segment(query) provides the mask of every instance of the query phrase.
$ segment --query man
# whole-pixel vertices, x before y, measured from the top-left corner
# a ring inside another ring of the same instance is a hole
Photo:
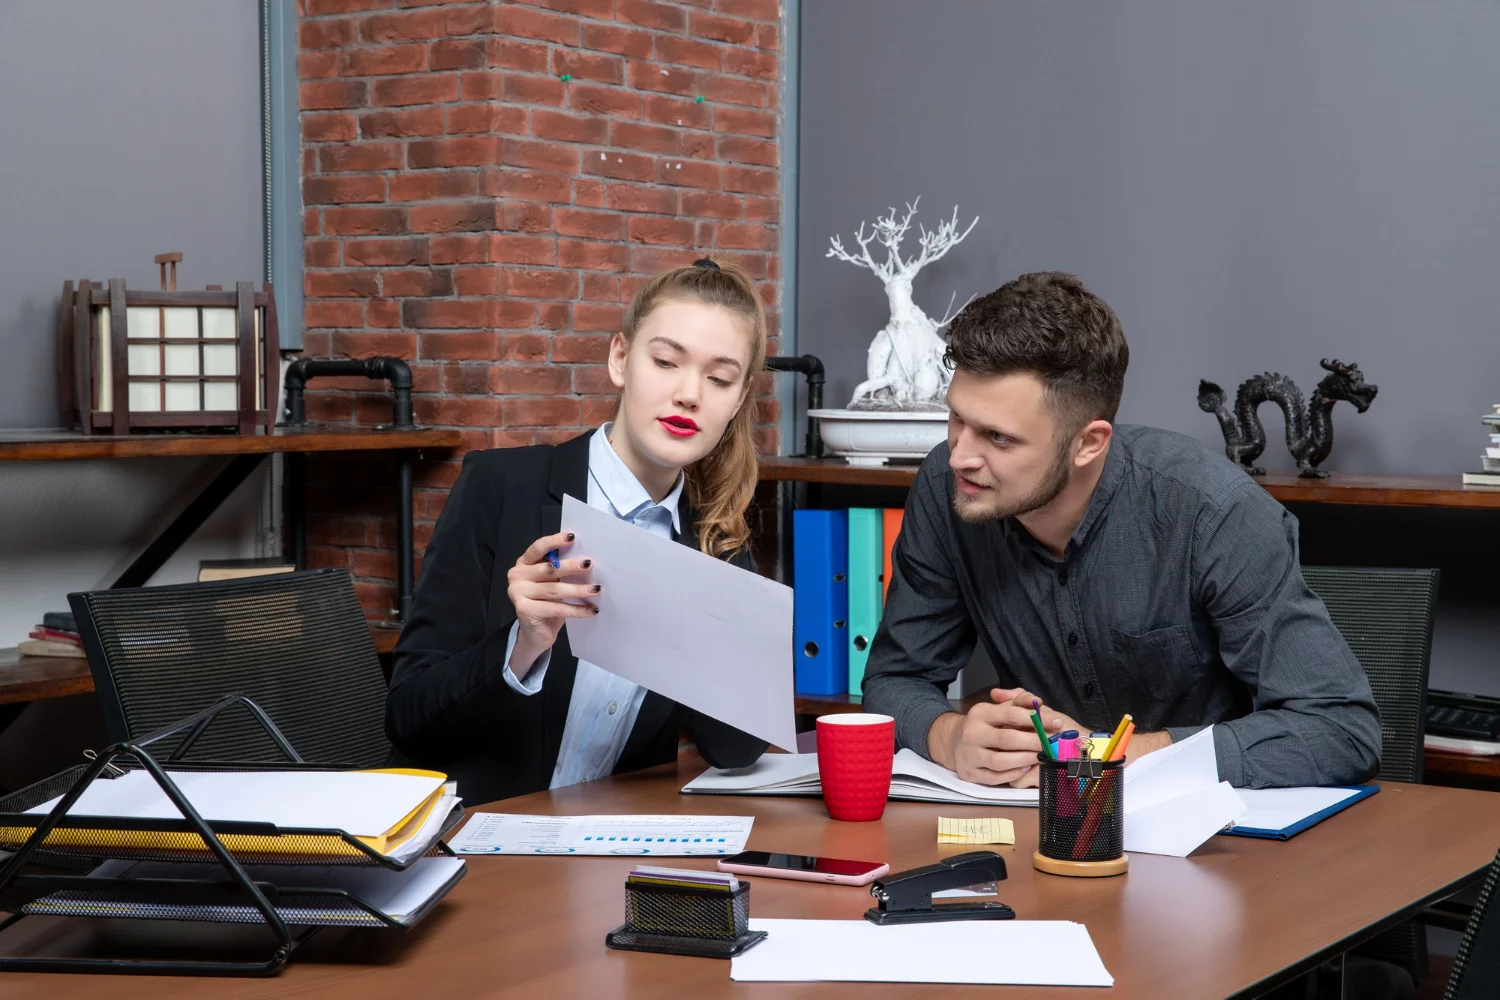
[[[1194,439],[1154,428],[1113,425],[1129,357],[1124,335],[1113,311],[1070,274],[1025,274],[966,307],[952,323],[947,361],[953,369],[948,442],[927,456],[909,496],[884,616],[869,657],[863,689],[866,710],[895,716],[898,741],[976,783],[1034,785],[1039,738],[1028,717],[1035,696],[1049,729],[1112,730],[1127,711],[1137,726],[1127,754],[1132,760],[1212,724],[1220,777],[1239,787],[1327,785],[1363,781],[1377,768],[1381,734],[1370,686],[1358,662],[1300,575],[1296,519],[1238,468]],[[981,641],[1006,687],[965,714],[953,712],[943,693],[974,650]]]

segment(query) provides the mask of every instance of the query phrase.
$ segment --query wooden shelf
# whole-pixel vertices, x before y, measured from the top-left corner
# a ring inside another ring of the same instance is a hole
[[[1461,475],[1370,475],[1337,473],[1326,479],[1302,479],[1292,474],[1269,474],[1256,478],[1278,501],[1356,505],[1500,509],[1500,487],[1462,486]]]
[[[1271,473],[1255,479],[1281,502],[1305,502],[1359,505],[1500,509],[1500,487],[1463,486],[1460,475],[1370,475],[1337,473],[1326,479],[1303,479],[1286,473]],[[913,464],[866,467],[853,466],[841,459],[817,459],[765,456],[759,461],[762,480],[892,487],[908,487],[914,482],[918,466]]]
[[[4,704],[63,697],[92,692],[95,686],[85,658],[22,656],[14,660],[0,661],[0,704]]]
[[[107,434],[84,435],[70,432],[51,434],[0,434],[0,461],[45,461],[187,456],[222,456],[292,452],[370,451],[457,447],[462,441],[459,430],[420,428],[404,430],[383,430],[352,426],[310,425],[304,431],[279,428],[271,435],[152,434],[115,436]]]
[[[12,659],[0,659],[0,704],[56,698],[92,692],[94,685],[87,659],[83,657],[14,656],[13,652],[8,654]],[[400,629],[387,622],[369,621],[368,625],[377,654],[388,654],[393,651],[400,635]]]
[[[915,480],[918,464],[899,464],[875,467],[852,466],[842,459],[814,459],[790,457],[762,456],[760,460],[760,479],[770,481],[785,481],[855,485],[909,487]]]

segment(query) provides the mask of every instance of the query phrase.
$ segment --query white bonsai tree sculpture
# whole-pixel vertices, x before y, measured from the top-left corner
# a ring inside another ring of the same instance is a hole
[[[905,216],[898,220],[893,206],[886,217],[877,218],[868,237],[863,222],[853,237],[860,247],[858,256],[847,252],[836,235],[826,255],[870,269],[884,284],[890,307],[890,322],[873,338],[867,354],[867,379],[855,388],[849,409],[922,410],[942,409],[951,374],[942,361],[946,344],[938,332],[956,315],[950,298],[948,314],[936,322],[914,303],[912,293],[913,279],[924,266],[940,259],[972,231],[978,216],[960,233],[957,228],[958,209],[933,232],[918,224],[920,253],[904,261],[898,249],[917,211],[918,200],[908,204]],[[887,250],[884,262],[877,262],[870,254],[870,242],[877,241]]]

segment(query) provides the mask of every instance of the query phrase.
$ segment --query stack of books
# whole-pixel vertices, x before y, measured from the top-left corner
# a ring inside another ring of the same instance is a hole
[[[1481,418],[1488,433],[1488,440],[1482,459],[1482,471],[1463,473],[1463,485],[1500,486],[1500,404],[1495,404],[1492,413],[1485,415]]]
[[[18,644],[18,652],[25,656],[46,656],[79,658],[85,655],[74,617],[71,613],[45,613],[42,623],[35,625],[27,640]]]

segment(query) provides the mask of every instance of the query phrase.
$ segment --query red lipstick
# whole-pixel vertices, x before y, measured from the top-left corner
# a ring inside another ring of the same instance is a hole
[[[659,418],[659,421],[669,433],[677,437],[685,438],[693,436],[699,432],[699,427],[693,419],[683,416],[673,415],[667,417]]]

